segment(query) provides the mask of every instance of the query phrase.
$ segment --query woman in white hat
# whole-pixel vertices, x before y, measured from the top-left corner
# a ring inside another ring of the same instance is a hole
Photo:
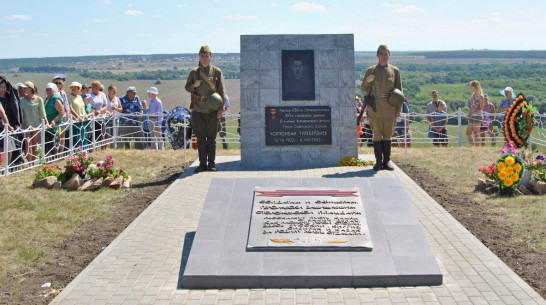
[[[79,93],[82,87],[82,84],[78,82],[72,82],[69,87],[70,91],[70,109],[74,120],[73,127],[73,146],[76,147],[82,146],[83,147],[87,146],[87,141],[85,133],[85,129],[82,123],[87,120],[87,115],[84,102],[82,97]]]
[[[154,142],[157,149],[164,149],[164,142],[162,136],[161,130],[161,126],[163,121],[163,110],[162,101],[157,97],[159,93],[157,87],[151,87],[147,92],[150,99],[148,107],[148,112],[152,122],[154,126],[153,130],[150,130],[153,144]]]
[[[22,125],[25,129],[34,127],[32,131],[25,133],[29,143],[29,153],[27,156],[27,161],[32,161],[36,159],[36,150],[41,137],[41,132],[39,127],[43,121],[49,129],[48,119],[47,121],[43,99],[38,95],[38,89],[31,81],[27,81],[21,84],[19,88],[23,88],[24,92],[24,96],[20,98],[21,104],[22,116],[23,120]]]

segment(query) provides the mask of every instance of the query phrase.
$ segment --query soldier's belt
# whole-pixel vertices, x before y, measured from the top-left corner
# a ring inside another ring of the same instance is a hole
[[[199,96],[194,94],[195,97],[202,101],[204,101],[209,97],[205,96]]]
[[[389,98],[390,94],[377,94],[376,97],[379,98]]]

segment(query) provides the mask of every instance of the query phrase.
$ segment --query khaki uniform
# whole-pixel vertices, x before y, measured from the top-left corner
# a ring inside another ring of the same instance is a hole
[[[193,94],[194,90],[193,85],[197,79],[201,80],[201,84],[197,92],[198,95],[206,98],[214,93],[214,92],[206,80],[204,80],[202,76],[197,77],[198,72],[198,68],[194,68],[194,69],[190,71],[185,87],[186,91],[187,91]],[[224,80],[222,72],[217,66],[210,65],[205,68],[201,66],[201,71],[203,71],[208,77],[216,87],[218,93],[222,98],[225,104],[226,95],[224,84]],[[211,112],[206,106],[204,98],[195,104],[191,110],[203,113],[207,113]]]
[[[388,97],[394,88],[402,90],[402,85],[400,72],[398,68],[389,64],[383,66],[377,64],[368,68],[365,74],[361,87],[364,92],[370,92],[375,96],[376,112],[368,106],[368,116],[373,135],[373,141],[387,141],[391,139],[396,123],[396,113],[401,111],[401,106],[397,107],[391,106],[388,102]],[[366,80],[370,74],[375,74],[375,80],[369,84]]]

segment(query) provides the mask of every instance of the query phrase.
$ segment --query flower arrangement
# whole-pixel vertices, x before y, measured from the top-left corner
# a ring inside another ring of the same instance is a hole
[[[542,182],[546,182],[546,152],[540,154],[538,150],[534,152],[523,151],[521,155],[526,170],[532,171],[532,179]],[[535,152],[537,154],[535,157]]]
[[[74,155],[66,158],[65,160],[67,163],[65,169],[65,177],[70,178],[74,172],[79,174],[82,178],[85,176],[84,173],[88,167],[95,160],[92,154],[88,152],[83,150],[81,145],[78,152]]]
[[[479,168],[479,172],[483,173],[486,177],[487,178],[491,180],[495,180],[495,171],[496,163],[492,163],[489,167],[483,167]]]
[[[529,104],[523,107],[522,108],[522,112],[519,117],[515,119],[518,124],[518,126],[522,136],[526,138],[530,135],[532,131],[532,127],[536,122],[534,119],[534,115],[538,109],[534,108],[530,102]]]
[[[359,167],[366,166],[373,166],[375,163],[375,161],[369,160],[364,160],[357,158],[351,158],[347,156],[343,158],[341,162],[336,165],[341,166],[355,166]]]
[[[532,130],[532,125],[536,122],[533,118],[536,111],[532,104],[527,102],[524,96],[520,93],[510,107],[506,113],[504,124],[505,131],[504,133],[506,142],[511,143],[517,148],[528,145],[527,140]]]
[[[127,174],[123,170],[122,168],[118,169],[115,167],[113,157],[111,156],[106,156],[106,163],[103,161],[101,161],[96,164],[91,164],[86,172],[91,178],[106,178],[108,177],[117,178],[121,176],[125,178],[128,178]]]
[[[524,169],[523,161],[520,156],[509,153],[505,153],[499,158],[495,167],[495,179],[497,182],[499,189],[499,194],[504,195],[513,196],[520,180]]]
[[[35,181],[41,179],[51,176],[59,177],[61,175],[62,171],[61,167],[54,165],[42,164],[35,175]]]

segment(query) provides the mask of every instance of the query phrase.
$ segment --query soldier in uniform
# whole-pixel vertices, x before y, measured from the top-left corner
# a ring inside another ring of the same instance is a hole
[[[368,68],[365,74],[361,87],[363,91],[374,96],[376,108],[375,111],[368,106],[368,117],[373,134],[373,144],[376,163],[373,168],[376,172],[382,169],[393,170],[395,169],[389,164],[391,152],[391,139],[396,122],[396,118],[400,115],[401,107],[393,107],[388,101],[391,92],[396,88],[402,91],[402,85],[400,72],[398,68],[388,63],[390,52],[387,45],[380,45],[376,54],[379,60],[379,63]]]
[[[192,93],[192,102],[190,106],[191,114],[191,124],[194,132],[197,138],[198,152],[200,164],[195,172],[210,171],[218,171],[215,165],[216,141],[215,141],[218,130],[219,119],[224,115],[226,97],[224,85],[224,80],[222,72],[219,68],[210,64],[212,57],[211,49],[207,46],[202,46],[199,52],[199,66],[190,71],[185,87],[186,91]],[[219,110],[213,111],[208,108],[206,102],[207,98],[216,92],[221,96],[224,106]]]

